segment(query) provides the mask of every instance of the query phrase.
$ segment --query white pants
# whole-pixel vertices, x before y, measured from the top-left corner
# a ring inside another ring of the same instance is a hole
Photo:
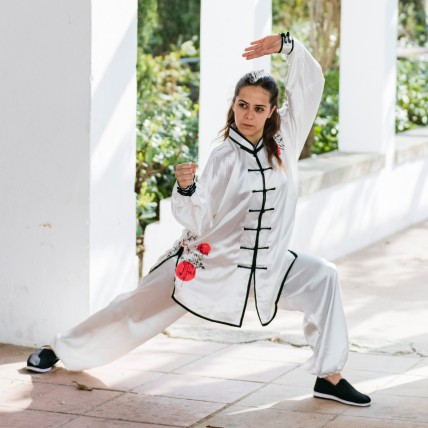
[[[120,357],[159,333],[187,312],[171,299],[173,288],[176,260],[174,256],[142,279],[138,288],[134,291],[120,295],[107,306],[64,334],[58,335],[51,345],[68,370],[84,370],[108,363]],[[339,281],[335,266],[322,259],[300,253],[289,273],[279,302],[279,308],[302,311],[304,315],[304,333],[309,345],[314,352],[313,357],[305,364],[309,372],[321,377],[340,372],[346,364],[348,349],[348,343],[346,322],[342,305]]]

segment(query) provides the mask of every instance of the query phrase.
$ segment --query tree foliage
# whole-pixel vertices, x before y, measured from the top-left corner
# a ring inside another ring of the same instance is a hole
[[[274,31],[279,32],[287,29],[298,35],[299,39],[308,46],[315,58],[322,64],[326,81],[322,100],[314,126],[305,145],[303,157],[313,154],[318,154],[334,150],[338,148],[339,72],[340,57],[335,52],[340,34],[340,24],[337,13],[331,20],[336,20],[336,25],[328,24],[329,16],[333,17],[333,0],[314,1],[292,0],[273,0],[273,15]],[[428,64],[426,60],[420,59],[400,59],[397,63],[397,93],[396,116],[396,132],[401,132],[411,128],[416,125],[427,125],[428,99]],[[399,16],[398,43],[402,46],[423,46],[427,44],[428,29],[423,0],[399,0]],[[283,59],[273,56],[272,65],[272,73],[281,84],[280,93],[284,93],[281,76],[285,73]],[[312,41],[320,39],[319,46]],[[330,38],[331,30],[327,28],[335,28]]]
[[[337,52],[340,40],[340,16],[341,4],[340,0],[309,0],[305,1],[297,0],[274,0],[273,5],[274,31],[279,32],[287,29],[298,35],[299,39],[306,45],[320,64],[327,79],[335,82],[335,70],[337,66]],[[332,102],[338,100],[337,94],[324,92],[322,105],[317,121],[310,131],[301,155],[302,159],[308,157],[312,154],[332,150],[337,147],[337,123],[335,124],[337,113],[336,109]],[[328,115],[321,120],[321,110]],[[334,143],[330,144],[331,131],[333,134]],[[324,130],[322,124],[327,127]],[[323,141],[324,136],[328,139]],[[330,89],[330,85],[326,90]]]
[[[312,54],[320,64],[325,74],[336,62],[336,55],[340,40],[340,22],[341,4],[340,0],[273,0],[273,31],[277,33],[286,30],[298,35],[299,39],[308,47]]]
[[[138,27],[137,34],[138,46],[141,51],[146,51],[151,42],[157,27],[159,18],[158,15],[158,0],[138,0]]]
[[[413,59],[399,59],[397,66],[397,93],[396,116],[396,132],[402,132],[416,126],[428,126],[428,62],[423,60]]]
[[[314,134],[314,138],[312,148],[312,154],[320,154],[338,149],[338,132],[339,128],[338,124],[339,120],[339,70],[336,68],[332,68],[326,73],[324,90],[321,104],[315,122],[313,130]]]
[[[151,53],[155,55],[164,55],[171,51],[177,46],[188,40],[192,40],[195,36],[199,37],[200,21],[200,0],[138,0],[138,44],[140,49],[146,53]],[[198,39],[193,43],[198,44]]]
[[[158,209],[160,200],[170,196],[175,181],[174,166],[179,163],[195,161],[197,157],[198,137],[198,104],[191,99],[192,88],[198,84],[198,74],[183,62],[183,58],[199,55],[191,40],[163,56],[155,56],[140,52],[137,64],[137,91],[138,95],[137,116],[137,151],[135,191],[137,195],[137,252],[141,257],[143,250],[143,237],[145,228],[149,223],[158,219],[159,215]]]
[[[140,273],[144,243],[144,232],[146,225],[159,219],[159,203],[161,199],[169,197],[175,180],[174,167],[177,163],[196,161],[198,142],[198,95],[199,89],[198,60],[194,61],[199,55],[200,0],[138,0],[138,49],[137,72],[137,153],[135,191],[137,195],[137,253],[140,259]]]
[[[399,0],[399,10],[398,33],[398,41],[401,46],[426,46],[428,41],[428,26],[425,8],[425,0]]]

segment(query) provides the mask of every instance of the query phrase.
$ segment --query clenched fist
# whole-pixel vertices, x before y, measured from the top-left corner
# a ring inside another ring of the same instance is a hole
[[[176,165],[175,170],[175,174],[178,184],[181,188],[185,188],[192,185],[197,168],[197,164],[190,162]]]

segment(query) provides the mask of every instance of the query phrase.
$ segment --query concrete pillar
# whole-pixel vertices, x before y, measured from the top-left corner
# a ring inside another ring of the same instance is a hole
[[[256,69],[263,69],[270,70],[270,56],[250,61],[245,60],[241,55],[250,42],[271,33],[272,19],[272,9],[271,0],[201,0],[201,58],[199,136],[199,167],[202,168],[205,164],[219,131],[225,125],[227,112],[233,95],[235,85],[241,76],[250,71]]]
[[[0,129],[0,193],[1,197],[0,242],[0,342],[29,345],[46,343],[56,333],[72,326],[105,304],[119,292],[135,288],[137,280],[137,261],[135,255],[135,196],[133,190],[135,160],[135,79],[137,2],[114,0],[15,0],[0,2],[0,50],[2,54],[0,70],[0,115],[2,122]]]
[[[374,2],[370,0],[363,0],[356,2],[352,0],[342,0],[340,66],[340,91],[339,116],[340,120],[339,147],[341,151],[356,152],[372,152],[385,153],[390,159],[393,151],[395,128],[394,130],[395,115],[396,79],[396,50],[398,7],[398,0],[379,0]]]

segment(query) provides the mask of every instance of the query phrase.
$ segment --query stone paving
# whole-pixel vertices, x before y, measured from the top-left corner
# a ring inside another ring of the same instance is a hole
[[[336,262],[341,274],[344,306],[347,314],[352,352],[343,374],[360,390],[372,396],[373,404],[367,408],[358,408],[312,398],[311,393],[315,377],[306,373],[301,365],[312,355],[301,334],[301,313],[279,311],[277,319],[266,328],[260,327],[252,304],[243,329],[237,329],[206,322],[188,314],[166,331],[112,364],[84,372],[67,372],[60,365],[48,374],[31,374],[25,370],[25,360],[31,349],[10,345],[0,345],[0,428],[55,427],[83,428],[88,427],[148,427],[240,428],[313,427],[428,427],[428,222],[424,222]]]

